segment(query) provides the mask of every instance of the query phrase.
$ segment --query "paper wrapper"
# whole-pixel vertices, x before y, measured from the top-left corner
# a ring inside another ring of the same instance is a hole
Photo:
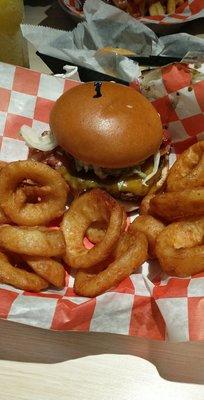
[[[156,261],[150,265],[146,262],[137,273],[133,274],[117,287],[93,299],[78,297],[73,290],[73,278],[67,274],[66,287],[62,290],[49,290],[36,294],[26,292],[1,284],[0,289],[0,317],[8,320],[48,329],[105,332],[137,336],[153,339],[183,341],[204,339],[204,316],[203,312],[204,298],[204,273],[190,278],[180,279],[163,275]],[[0,63],[0,133],[1,141],[0,160],[12,161],[27,158],[28,150],[18,133],[20,127],[24,124],[43,130],[47,128],[50,110],[54,102],[63,92],[80,83],[42,74],[22,68]],[[172,133],[175,153],[179,153],[199,139],[204,139],[203,131],[204,121],[204,82],[202,73],[189,68],[184,64],[174,64],[147,73],[141,83],[141,91],[150,98],[162,117],[163,122]],[[176,154],[172,154],[173,160]]]

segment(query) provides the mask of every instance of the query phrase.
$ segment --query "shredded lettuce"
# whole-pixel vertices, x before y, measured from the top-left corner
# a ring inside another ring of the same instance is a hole
[[[154,164],[152,172],[143,179],[142,182],[145,185],[147,185],[147,183],[157,172],[159,167],[160,159],[160,151],[158,151],[154,156]]]

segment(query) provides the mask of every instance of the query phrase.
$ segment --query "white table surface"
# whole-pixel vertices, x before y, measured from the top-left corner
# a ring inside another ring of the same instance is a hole
[[[6,321],[0,320],[0,400],[62,400],[66,399],[73,400],[117,400],[152,400],[161,398],[165,400],[204,400],[204,346],[203,342],[195,343],[168,343],[145,340],[139,338],[107,334],[69,332],[65,333],[51,332]],[[26,6],[26,23],[38,24],[45,16],[46,7],[37,7],[33,8]],[[30,68],[48,73],[49,69],[35,53],[35,49],[29,46]]]

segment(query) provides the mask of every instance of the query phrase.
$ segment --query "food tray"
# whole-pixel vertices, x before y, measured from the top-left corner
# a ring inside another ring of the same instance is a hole
[[[108,332],[143,337],[151,339],[180,341],[199,340],[204,339],[204,317],[201,311],[204,297],[204,273],[195,276],[182,279],[171,277],[161,274],[161,270],[155,262],[150,265],[146,262],[140,270],[125,280],[117,287],[93,299],[77,297],[73,290],[73,278],[67,274],[66,287],[62,290],[50,290],[35,294],[21,291],[6,285],[0,285],[0,317],[8,320],[48,329],[61,330]],[[28,149],[18,133],[21,126],[26,124],[42,131],[48,128],[49,113],[55,101],[63,92],[81,83],[43,74],[35,71],[0,63],[0,159],[7,161],[26,159],[28,154]],[[143,93],[147,95],[160,113],[164,124],[171,132],[174,145],[171,161],[175,159],[177,153],[181,152],[190,145],[203,138],[204,112],[204,86],[203,75],[197,71],[190,69],[187,65],[176,63],[151,71],[145,75],[140,86]],[[136,82],[132,85],[138,88],[140,82]]]

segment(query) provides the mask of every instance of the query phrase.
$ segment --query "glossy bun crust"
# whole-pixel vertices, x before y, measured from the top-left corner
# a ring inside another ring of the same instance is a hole
[[[135,165],[149,157],[157,151],[162,141],[162,127],[160,118],[156,110],[148,100],[134,89],[123,85],[109,82],[103,82],[101,88],[102,97],[95,97],[95,90],[94,83],[90,82],[76,86],[64,93],[56,102],[51,112],[50,119],[50,126],[57,139],[59,145],[67,152],[77,159],[85,163],[107,168],[121,168]]]

